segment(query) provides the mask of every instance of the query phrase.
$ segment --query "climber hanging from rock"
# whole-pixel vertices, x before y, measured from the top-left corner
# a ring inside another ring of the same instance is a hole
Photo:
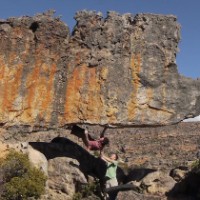
[[[83,142],[87,148],[87,149],[92,151],[96,150],[100,150],[100,155],[101,153],[101,152],[105,146],[109,144],[109,139],[106,137],[104,137],[105,132],[107,128],[106,126],[102,132],[101,131],[100,138],[96,139],[93,138],[88,132],[88,130],[82,128],[76,125],[75,124],[72,128],[71,133],[72,134],[78,137],[79,138],[81,138]]]

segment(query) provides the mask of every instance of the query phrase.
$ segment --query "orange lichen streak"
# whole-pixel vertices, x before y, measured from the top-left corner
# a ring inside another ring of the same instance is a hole
[[[56,71],[56,64],[55,62],[51,62],[49,63],[42,60],[38,57],[36,57],[35,65],[31,72],[32,73],[29,73],[26,79],[26,86],[27,92],[26,90],[25,98],[23,104],[24,107],[23,118],[28,122],[32,121],[31,120],[36,118],[41,121],[50,122],[51,119],[52,109],[54,98],[54,83]]]
[[[4,56],[0,56],[0,89],[1,87],[0,96],[0,110],[1,114],[0,116],[0,120],[5,121],[7,121],[12,120],[16,113],[20,108],[18,106],[16,102],[19,94],[19,90],[21,83],[22,69],[22,64],[20,63],[14,64],[14,61],[16,57],[15,53],[11,53],[7,61],[2,57]]]
[[[32,45],[33,39],[30,34],[26,34],[26,30],[22,30],[22,29],[18,27],[13,29],[10,38],[11,38],[9,42],[11,43],[9,53],[2,51],[0,55],[0,114],[0,120],[6,122],[18,121],[18,122],[26,124],[35,122],[35,120],[41,117],[46,121],[49,121],[51,117],[54,93],[54,84],[56,69],[56,64],[58,56],[46,49],[43,44],[38,44],[37,47]],[[24,42],[22,47],[18,49],[19,42],[21,40]]]
[[[132,72],[132,77],[133,91],[131,95],[131,99],[128,102],[128,118],[130,121],[134,119],[136,114],[138,103],[137,96],[140,84],[140,80],[139,76],[138,76],[141,70],[141,55],[139,54],[132,54],[130,64]]]
[[[99,73],[96,67],[89,67],[85,64],[81,64],[83,65],[77,66],[75,67],[72,73],[70,78],[68,79],[66,91],[65,114],[65,122],[79,121],[81,120],[87,122],[98,122],[101,113],[103,108],[103,101],[101,95],[100,96],[101,81],[99,78]],[[102,72],[103,73],[106,71]]]
[[[79,109],[79,104],[81,96],[80,91],[80,90],[83,86],[85,78],[86,72],[86,66],[84,65],[77,67],[73,70],[73,72],[67,83],[66,93],[65,112],[65,120],[68,121],[72,120],[72,121],[76,120],[75,121],[77,120],[76,112],[77,113]]]

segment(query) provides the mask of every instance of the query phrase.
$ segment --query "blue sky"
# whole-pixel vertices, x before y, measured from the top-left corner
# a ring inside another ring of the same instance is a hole
[[[17,17],[26,15],[31,16],[44,12],[50,9],[54,9],[56,12],[55,16],[61,16],[61,19],[72,29],[75,24],[75,20],[73,18],[76,12],[83,9],[99,11],[103,13],[105,17],[107,12],[110,10],[119,12],[120,14],[129,13],[135,14],[140,13],[172,14],[178,17],[178,21],[181,25],[181,42],[179,43],[179,47],[180,51],[177,55],[177,62],[179,73],[185,76],[195,78],[200,78],[200,65],[198,61],[199,57],[200,36],[200,0],[0,0],[1,5],[0,8],[0,19],[6,19],[10,17]]]

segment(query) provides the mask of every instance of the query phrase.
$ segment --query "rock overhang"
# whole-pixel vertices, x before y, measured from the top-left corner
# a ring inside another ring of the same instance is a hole
[[[173,124],[200,113],[200,108],[198,104],[200,96],[199,89],[200,85],[199,80],[194,80],[179,75],[176,63],[176,55],[180,38],[180,27],[176,17],[171,15],[143,14],[132,15],[128,14],[121,15],[115,12],[109,12],[105,19],[98,13],[91,11],[81,11],[76,14],[77,23],[71,36],[67,25],[59,19],[53,17],[51,13],[41,14],[31,17],[12,18],[1,21],[0,30],[0,70],[1,74],[0,81],[1,92],[0,99],[0,123],[9,126],[18,125],[55,127],[78,123],[120,126],[151,126]]]

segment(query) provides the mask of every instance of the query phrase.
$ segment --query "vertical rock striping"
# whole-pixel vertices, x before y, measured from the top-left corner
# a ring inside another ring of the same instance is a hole
[[[163,125],[176,123],[186,118],[200,114],[200,107],[198,103],[200,96],[200,80],[194,80],[182,76],[178,74],[176,62],[176,55],[180,38],[180,27],[175,16],[168,15],[142,14],[133,15],[129,14],[120,15],[110,11],[105,19],[100,14],[92,11],[79,11],[75,17],[77,23],[71,36],[67,26],[58,18],[53,18],[50,12],[30,17],[11,18],[0,21],[0,125],[11,126],[22,125],[44,127],[57,127],[72,123],[107,124],[122,126]]]

